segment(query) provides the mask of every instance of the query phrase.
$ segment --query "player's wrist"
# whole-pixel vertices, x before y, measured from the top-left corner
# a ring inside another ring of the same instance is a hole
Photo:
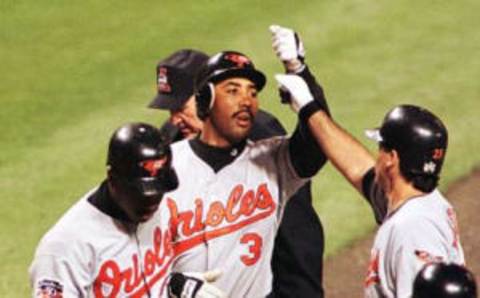
[[[284,66],[287,73],[295,74],[299,74],[300,73],[305,69],[306,65],[299,59],[294,59],[287,61],[283,61]]]
[[[306,104],[299,110],[298,114],[300,119],[303,123],[307,123],[310,117],[314,114],[319,111],[325,111],[324,108],[316,101],[314,100]]]

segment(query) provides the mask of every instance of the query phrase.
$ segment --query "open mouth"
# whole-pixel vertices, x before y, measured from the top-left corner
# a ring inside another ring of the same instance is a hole
[[[234,118],[235,118],[238,125],[242,127],[245,127],[250,126],[253,120],[253,115],[251,115],[251,113],[247,111],[241,111],[234,114]]]

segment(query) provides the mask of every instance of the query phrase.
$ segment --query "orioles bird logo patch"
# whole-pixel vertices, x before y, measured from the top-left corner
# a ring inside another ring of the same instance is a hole
[[[237,65],[237,67],[242,68],[243,68],[247,65],[251,64],[250,60],[246,57],[242,55],[234,54],[229,54],[225,56],[225,59],[227,59],[231,61]]]
[[[167,161],[167,157],[164,157],[160,159],[156,159],[148,160],[140,162],[140,166],[144,168],[147,172],[149,172],[151,177],[155,177],[160,169],[165,165]]]

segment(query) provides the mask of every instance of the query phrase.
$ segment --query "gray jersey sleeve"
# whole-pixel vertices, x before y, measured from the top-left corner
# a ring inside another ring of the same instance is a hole
[[[57,290],[62,292],[64,297],[88,297],[93,277],[93,269],[95,265],[91,260],[94,260],[90,254],[83,250],[83,247],[76,241],[70,239],[66,236],[62,239],[56,239],[55,235],[47,234],[40,243],[36,251],[34,259],[29,269],[30,281],[34,297],[42,297],[39,293]]]
[[[45,297],[57,297],[53,293],[61,294],[65,297],[87,297],[87,291],[80,286],[81,274],[78,273],[81,271],[80,264],[73,264],[68,260],[57,256],[49,255],[41,255],[36,257],[30,268],[30,277],[31,287],[33,290],[32,297],[44,297],[42,294],[51,294]],[[63,297],[60,294],[59,297]]]

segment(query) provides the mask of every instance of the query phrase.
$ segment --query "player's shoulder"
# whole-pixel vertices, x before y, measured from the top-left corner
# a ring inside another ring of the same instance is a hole
[[[86,243],[94,241],[98,238],[102,230],[108,229],[108,224],[112,222],[109,217],[102,213],[87,201],[88,197],[96,188],[86,194],[65,212],[62,216],[45,234],[42,238],[37,248],[37,253],[64,254],[80,243]]]
[[[247,144],[246,148],[250,154],[272,153],[277,150],[283,145],[286,145],[289,139],[285,136],[274,136],[276,137],[265,138],[267,139],[255,140],[256,141],[249,139],[247,140]]]
[[[255,117],[255,122],[254,120],[253,126],[250,132],[249,138],[253,140],[257,140],[264,139],[275,136],[285,135],[286,131],[278,119],[273,115],[263,110],[259,110]]]
[[[441,193],[439,190],[436,189],[431,192],[411,199],[406,202],[398,211],[399,215],[398,217],[408,219],[413,217],[418,218],[426,218],[435,217],[447,209],[451,208],[451,205]]]
[[[195,155],[190,144],[190,140],[186,139],[185,139],[178,141],[170,145],[171,146],[172,156],[172,164],[174,168],[178,171],[185,166],[189,167],[188,166],[191,160],[191,158],[195,158]]]
[[[288,142],[288,137],[284,136],[275,136],[267,138],[258,140],[247,139],[247,147],[254,148],[273,148],[281,145],[287,142]]]
[[[188,139],[184,139],[179,141],[178,141],[171,144],[170,145],[172,152],[175,153],[181,152],[187,150],[189,150],[189,141]]]
[[[438,190],[434,190],[433,192],[417,197],[411,199],[404,203],[395,214],[392,215],[390,219],[393,230],[399,233],[413,234],[422,230],[419,227],[426,229],[437,226],[442,223],[448,214],[446,213],[453,208]]]
[[[193,151],[190,145],[190,140],[186,139],[182,139],[184,140],[181,140],[171,144],[170,147],[172,152],[173,162],[174,166],[176,164],[181,160],[178,158],[180,155],[182,160],[188,159],[189,154],[193,154]]]

